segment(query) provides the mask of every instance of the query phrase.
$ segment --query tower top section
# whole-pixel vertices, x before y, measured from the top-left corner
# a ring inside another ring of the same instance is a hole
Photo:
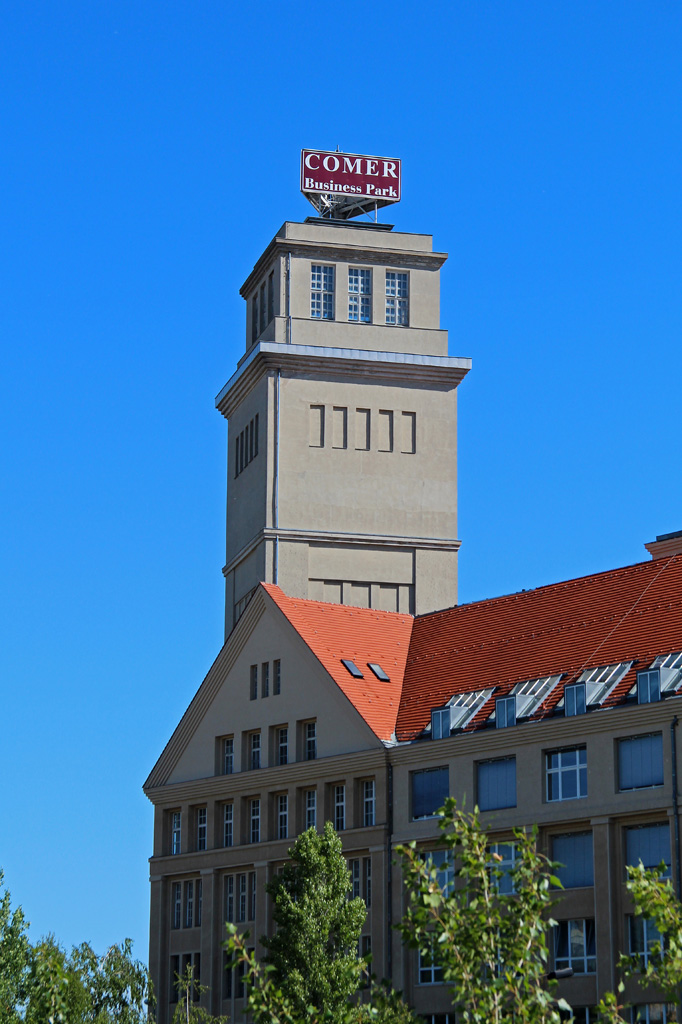
[[[305,149],[301,153],[301,191],[311,203],[321,217],[345,220],[363,214],[375,213],[380,208],[399,201],[401,197],[401,160],[392,158]]]

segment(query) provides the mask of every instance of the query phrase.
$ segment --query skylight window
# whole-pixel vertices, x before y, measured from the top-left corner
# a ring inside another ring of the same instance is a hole
[[[360,679],[364,678],[363,674],[353,661],[349,659],[341,659],[341,661],[344,666],[353,678]]]
[[[383,682],[389,682],[390,678],[378,663],[368,663],[368,666],[370,669],[379,680]]]
[[[657,657],[652,664],[650,671],[654,670],[658,670],[660,681],[660,692],[665,693],[676,689],[682,680],[682,652],[677,652],[662,656]]]
[[[605,700],[631,667],[634,662],[628,661],[585,670],[579,678],[578,682],[584,682],[586,686],[586,700],[587,706],[599,705]]]
[[[432,710],[431,733],[433,739],[443,738],[450,735],[451,730],[464,727],[469,723],[494,691],[494,687],[454,695],[446,707]]]
[[[510,693],[516,696],[516,719],[531,716],[552,691],[561,679],[561,673],[537,679],[525,681],[515,684]]]

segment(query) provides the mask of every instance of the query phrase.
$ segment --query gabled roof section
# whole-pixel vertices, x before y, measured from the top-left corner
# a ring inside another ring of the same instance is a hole
[[[263,587],[339,687],[380,740],[389,741],[394,738],[406,663],[414,619],[410,615],[288,597],[276,585],[263,583]],[[351,660],[364,675],[355,679],[343,664],[342,659]],[[370,663],[378,665],[390,679],[382,682],[369,667]]]
[[[396,730],[397,740],[413,740],[429,725],[431,710],[447,703],[454,695],[495,686],[495,698],[509,693],[521,681],[562,674],[562,682],[551,690],[531,717],[540,718],[550,713],[563,697],[564,685],[575,681],[588,668],[632,661],[631,667],[604,698],[603,707],[620,703],[632,688],[638,669],[649,667],[657,656],[682,650],[682,555],[676,555],[498,598],[460,606],[415,618]],[[483,705],[466,728],[481,727],[493,710],[493,697]]]

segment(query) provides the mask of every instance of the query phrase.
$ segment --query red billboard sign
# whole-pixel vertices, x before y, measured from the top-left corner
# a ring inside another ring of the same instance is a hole
[[[301,154],[301,191],[305,194],[315,194],[332,195],[339,198],[345,196],[349,199],[369,199],[377,201],[380,206],[401,200],[401,163],[399,159],[304,149]]]

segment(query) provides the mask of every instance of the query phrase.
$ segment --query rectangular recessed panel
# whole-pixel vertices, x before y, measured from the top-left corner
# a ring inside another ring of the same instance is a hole
[[[393,412],[390,410],[380,410],[378,414],[378,451],[392,452],[394,447],[393,428]]]
[[[414,454],[416,451],[416,413],[412,412],[401,412],[401,453]]]
[[[347,448],[347,408],[343,407],[333,407],[332,414],[332,448],[343,449]]]
[[[357,408],[355,415],[355,450],[370,450],[371,436],[370,431],[371,417],[370,410],[365,408]]]
[[[314,447],[324,447],[324,405],[310,405],[309,432],[309,446]]]

